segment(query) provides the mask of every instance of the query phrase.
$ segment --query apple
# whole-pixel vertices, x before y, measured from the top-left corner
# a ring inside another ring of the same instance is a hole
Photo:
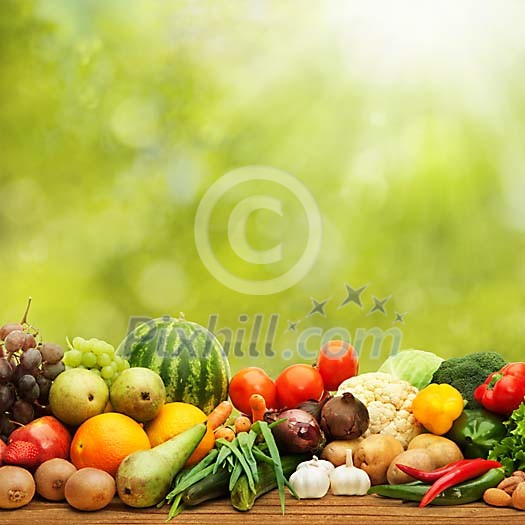
[[[32,443],[37,446],[40,450],[38,457],[38,463],[40,464],[50,459],[57,458],[68,459],[71,441],[71,435],[67,428],[57,419],[51,416],[45,416],[34,420],[25,426],[19,427],[10,434],[8,441],[9,444],[15,441],[26,441]]]
[[[75,426],[79,425],[89,418],[99,414],[103,413],[109,398],[109,388],[101,377],[86,369],[74,368],[63,372],[54,380],[49,393],[49,403],[52,413],[65,424]]]

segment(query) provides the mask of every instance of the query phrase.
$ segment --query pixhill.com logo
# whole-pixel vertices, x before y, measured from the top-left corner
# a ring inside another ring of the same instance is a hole
[[[344,287],[346,296],[338,301],[331,297],[320,300],[311,297],[309,307],[305,308],[303,316],[290,320],[277,313],[266,314],[258,313],[250,315],[245,313],[238,315],[236,326],[221,325],[220,314],[209,314],[207,325],[187,333],[186,327],[176,328],[178,347],[166,348],[166,338],[161,335],[163,323],[144,317],[132,317],[129,324],[126,351],[131,352],[133,344],[139,340],[143,343],[154,340],[158,342],[157,354],[162,357],[176,357],[184,351],[196,356],[202,353],[202,336],[208,333],[209,345],[216,338],[220,341],[225,355],[234,358],[294,360],[314,361],[322,345],[333,339],[339,339],[352,345],[359,356],[368,348],[368,359],[379,359],[383,356],[397,354],[401,349],[403,337],[402,329],[407,313],[389,307],[394,301],[393,294],[380,298],[371,293],[367,293],[372,285],[368,284],[355,288],[346,283]],[[342,308],[349,312],[344,323],[334,322],[328,329],[317,325],[317,319],[323,319],[323,325],[330,324],[330,314],[338,313]],[[365,317],[375,320],[367,327],[358,327]],[[162,318],[165,324],[177,320],[167,315]],[[344,344],[340,349],[341,355],[347,350]],[[290,344],[280,344],[284,337]],[[347,326],[357,327],[353,332]],[[331,353],[336,358],[338,353]]]
[[[333,339],[339,339],[352,344],[359,356],[367,347],[370,359],[379,359],[385,352],[389,355],[394,355],[401,349],[403,337],[402,328],[405,324],[407,313],[391,309],[389,304],[394,302],[393,294],[380,298],[367,292],[371,285],[367,284],[355,288],[345,283],[346,296],[338,302],[331,297],[320,300],[310,298],[311,306],[304,311],[303,316],[292,319],[285,318],[279,313],[265,314],[257,313],[251,316],[244,314],[238,315],[238,327],[221,326],[219,314],[210,315],[208,321],[208,329],[220,339],[226,354],[238,358],[276,358],[284,360],[314,360],[323,344]],[[350,312],[345,323],[336,322],[329,328],[323,328],[330,320],[330,313],[345,308]],[[359,327],[361,316],[374,318],[373,326]],[[279,343],[284,334],[290,343],[283,348]],[[317,320],[323,318],[323,326],[318,325]],[[357,327],[352,331],[349,326]]]

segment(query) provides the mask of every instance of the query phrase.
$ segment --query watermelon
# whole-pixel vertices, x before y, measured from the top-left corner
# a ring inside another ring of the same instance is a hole
[[[221,402],[227,399],[230,370],[228,359],[219,341],[209,330],[193,322],[168,316],[143,322],[130,332],[117,349],[117,354],[127,359],[132,367],[146,367],[158,373],[165,384],[167,400],[169,402],[181,401],[195,405],[208,414]]]

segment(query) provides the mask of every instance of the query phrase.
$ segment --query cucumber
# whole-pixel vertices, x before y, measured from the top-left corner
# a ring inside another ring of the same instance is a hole
[[[231,493],[231,502],[233,507],[240,511],[247,511],[252,508],[257,498],[277,487],[277,482],[273,465],[266,463],[260,463],[258,466],[259,480],[255,485],[256,492],[255,493],[250,490],[246,476],[243,474],[235,484]],[[305,455],[290,455],[281,457],[281,463],[285,477],[288,478],[296,469],[299,463],[305,460]]]
[[[182,501],[185,506],[195,506],[203,502],[223,496],[227,496],[229,492],[228,488],[229,484],[230,474],[226,469],[219,469],[216,473],[209,476],[191,486],[182,493]]]

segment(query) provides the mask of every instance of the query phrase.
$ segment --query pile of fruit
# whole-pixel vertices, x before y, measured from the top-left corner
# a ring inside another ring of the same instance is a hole
[[[228,360],[216,338],[205,328],[181,318],[164,317],[143,323],[127,336],[117,348],[99,339],[75,337],[64,352],[59,345],[42,342],[38,331],[27,322],[27,310],[21,322],[0,326],[0,509],[15,509],[30,503],[34,497],[66,502],[77,510],[92,511],[106,507],[116,496],[129,507],[145,508],[166,503],[171,519],[188,508],[218,497],[229,497],[233,508],[248,512],[260,495],[277,488],[283,513],[286,492],[299,499],[324,497],[328,492],[341,497],[370,495],[419,502],[419,506],[463,504],[483,499],[489,505],[525,510],[525,363],[507,363],[497,352],[476,353],[446,360],[430,352],[408,349],[386,359],[377,372],[359,373],[359,358],[351,345],[334,339],[321,347],[316,365],[294,364],[285,368],[275,380],[259,367],[242,368],[231,377]]]

